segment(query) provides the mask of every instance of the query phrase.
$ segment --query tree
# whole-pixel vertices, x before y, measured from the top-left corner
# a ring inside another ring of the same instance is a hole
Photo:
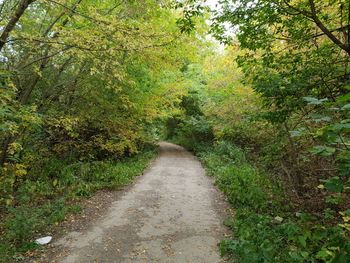
[[[168,8],[169,2],[149,1],[145,3],[110,0],[102,2],[74,0],[56,1],[49,1],[3,1],[0,17],[4,21],[12,21],[7,12],[14,7],[19,10],[22,2],[29,4],[21,7],[21,17],[16,16],[16,26],[3,27],[4,43],[1,53],[1,77],[0,139],[1,145],[0,166],[0,183],[6,184],[6,194],[2,195],[1,202],[13,202],[15,192],[24,178],[19,176],[31,170],[34,165],[55,158],[60,158],[72,163],[78,160],[102,160],[108,158],[118,158],[135,154],[153,139],[148,131],[173,110],[185,87],[166,81],[169,75],[175,75],[186,61],[195,58],[195,45],[200,41],[194,36],[182,35],[176,24],[176,16],[172,10]]]

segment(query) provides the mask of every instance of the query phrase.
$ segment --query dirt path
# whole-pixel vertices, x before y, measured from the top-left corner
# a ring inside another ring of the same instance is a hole
[[[136,183],[121,196],[114,201],[104,216],[92,224],[90,228],[81,232],[72,232],[54,243],[55,248],[59,247],[61,257],[56,261],[67,263],[75,262],[79,263],[96,262],[143,262],[208,263],[223,262],[219,255],[217,244],[223,236],[227,233],[227,229],[222,225],[227,207],[221,194],[215,189],[198,160],[191,154],[179,146],[168,143],[161,143],[159,156],[144,175],[138,179]]]

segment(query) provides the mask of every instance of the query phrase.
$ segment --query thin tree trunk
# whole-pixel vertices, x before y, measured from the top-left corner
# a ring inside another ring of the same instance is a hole
[[[12,139],[12,138],[10,135],[4,138],[6,139],[3,140],[2,147],[2,151],[0,157],[0,166],[4,166],[3,165],[5,162],[7,158],[7,151]]]
[[[35,75],[35,76],[31,83],[27,87],[25,90],[23,90],[19,97],[19,100],[21,104],[26,104],[29,100],[31,94],[37,84],[41,78],[39,73]],[[50,48],[50,44],[49,43],[45,50],[44,57],[40,65],[39,70],[40,73],[46,68],[50,58],[49,53]],[[83,0],[77,0],[75,4],[73,5],[72,10],[75,10],[82,1]],[[70,17],[65,19],[62,23],[62,27],[63,27],[69,22],[69,18],[73,15],[70,15]],[[52,23],[48,28],[44,34],[46,35],[50,32],[48,30],[53,28],[54,24]],[[59,36],[59,32],[55,32],[51,39],[57,38]],[[56,23],[60,20],[56,18],[55,23]]]
[[[21,16],[22,16],[24,12],[28,7],[32,3],[36,0],[21,0],[21,2],[17,9],[15,14],[8,24],[5,28],[0,38],[0,52],[6,41],[10,32],[11,32]],[[33,91],[40,79],[40,74],[36,74],[28,86],[20,93],[18,97],[19,101],[22,105],[27,104]],[[11,143],[14,139],[13,136],[8,135],[4,139],[2,145],[2,151],[0,157],[0,165],[2,166],[5,162],[7,158],[7,154],[8,148]],[[39,72],[42,72],[46,67],[49,61],[50,56],[45,59],[43,59],[40,65]],[[77,0],[73,7],[74,11],[83,0]],[[59,21],[57,18],[54,22],[49,25],[48,29],[52,29],[53,25]],[[51,46],[47,46],[45,50],[45,55],[48,56],[50,47]],[[68,18],[63,21],[62,26],[64,26],[69,22]],[[52,38],[57,38],[59,34],[57,31]],[[47,29],[44,34],[48,35],[49,31]]]
[[[30,4],[34,2],[36,0],[21,0],[17,7],[17,8],[14,14],[10,20],[4,28],[4,29],[0,37],[0,51],[1,51],[5,44],[11,32],[14,28],[21,17]]]
[[[292,162],[290,163],[295,162],[297,165],[299,169],[299,163],[297,150],[291,137],[289,132],[290,130],[286,122],[285,124],[284,122],[283,126],[285,130],[289,143],[291,147],[291,153],[290,160],[288,161]],[[302,175],[298,172],[294,172],[294,173],[288,175],[288,176],[292,176],[295,186],[296,190],[297,188],[298,193],[302,194],[304,185],[304,179]]]

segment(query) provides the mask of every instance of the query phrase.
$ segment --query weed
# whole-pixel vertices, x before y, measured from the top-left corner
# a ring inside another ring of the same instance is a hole
[[[268,263],[273,262],[332,262],[341,263],[350,262],[350,246],[348,230],[335,222],[328,222],[322,216],[318,217],[303,213],[294,211],[283,202],[283,198],[278,185],[271,181],[270,176],[248,163],[244,152],[228,141],[215,143],[212,147],[197,147],[196,153],[204,164],[209,174],[214,177],[218,186],[225,194],[235,210],[235,217],[224,222],[234,231],[234,238],[222,240],[220,244],[221,253],[231,256],[235,262],[247,263],[256,262]],[[327,211],[328,217],[334,218],[335,211]]]
[[[20,261],[23,257],[23,253],[29,250],[37,249],[39,246],[33,242],[40,234],[45,232],[50,226],[63,221],[68,214],[77,213],[81,211],[80,205],[71,205],[70,200],[89,196],[95,191],[104,188],[115,189],[131,182],[134,177],[141,174],[151,159],[155,154],[155,150],[148,150],[136,156],[123,159],[119,161],[79,162],[69,165],[57,160],[49,162],[40,172],[36,171],[32,171],[32,177],[24,181],[17,193],[17,205],[7,208],[4,222],[0,222],[0,229],[2,234],[0,237],[0,262],[9,262],[13,260]],[[41,178],[41,181],[33,181],[32,178]]]

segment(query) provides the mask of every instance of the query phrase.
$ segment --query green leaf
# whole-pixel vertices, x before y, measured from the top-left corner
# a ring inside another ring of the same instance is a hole
[[[332,147],[325,146],[321,146],[322,145],[318,146],[315,146],[310,152],[317,155],[324,156],[329,156],[333,155],[336,151],[336,149]]]
[[[332,252],[328,250],[325,248],[324,248],[316,254],[316,257],[317,259],[326,260],[332,255]]]
[[[56,187],[58,184],[58,180],[56,178],[53,182],[53,186]]]
[[[319,122],[327,122],[331,121],[331,118],[328,116],[317,114],[310,114],[308,115],[314,122],[318,123]]]
[[[349,100],[350,100],[350,93],[347,94],[339,97],[337,99],[338,102],[345,102]]]
[[[308,239],[304,236],[299,236],[298,239],[299,242],[302,246],[303,247],[305,248],[306,246],[306,239]]]
[[[310,105],[320,105],[324,102],[329,100],[326,98],[322,99],[318,99],[313,97],[303,97],[304,100]]]
[[[346,130],[350,130],[350,123],[338,123],[334,124],[332,127],[331,125],[331,129],[337,132],[343,131]]]
[[[322,180],[324,183],[325,188],[330,191],[333,192],[339,193],[343,191],[344,186],[342,180],[338,177],[337,176],[326,180]]]
[[[299,137],[303,135],[304,130],[302,129],[298,129],[300,130],[296,130],[290,131],[291,138],[292,137]]]
[[[346,110],[350,110],[350,104],[348,104],[344,105],[341,109],[341,110],[346,111]]]
[[[326,197],[326,203],[329,204],[337,205],[341,203],[342,199],[341,195],[339,194],[340,193],[336,194],[329,196]]]

